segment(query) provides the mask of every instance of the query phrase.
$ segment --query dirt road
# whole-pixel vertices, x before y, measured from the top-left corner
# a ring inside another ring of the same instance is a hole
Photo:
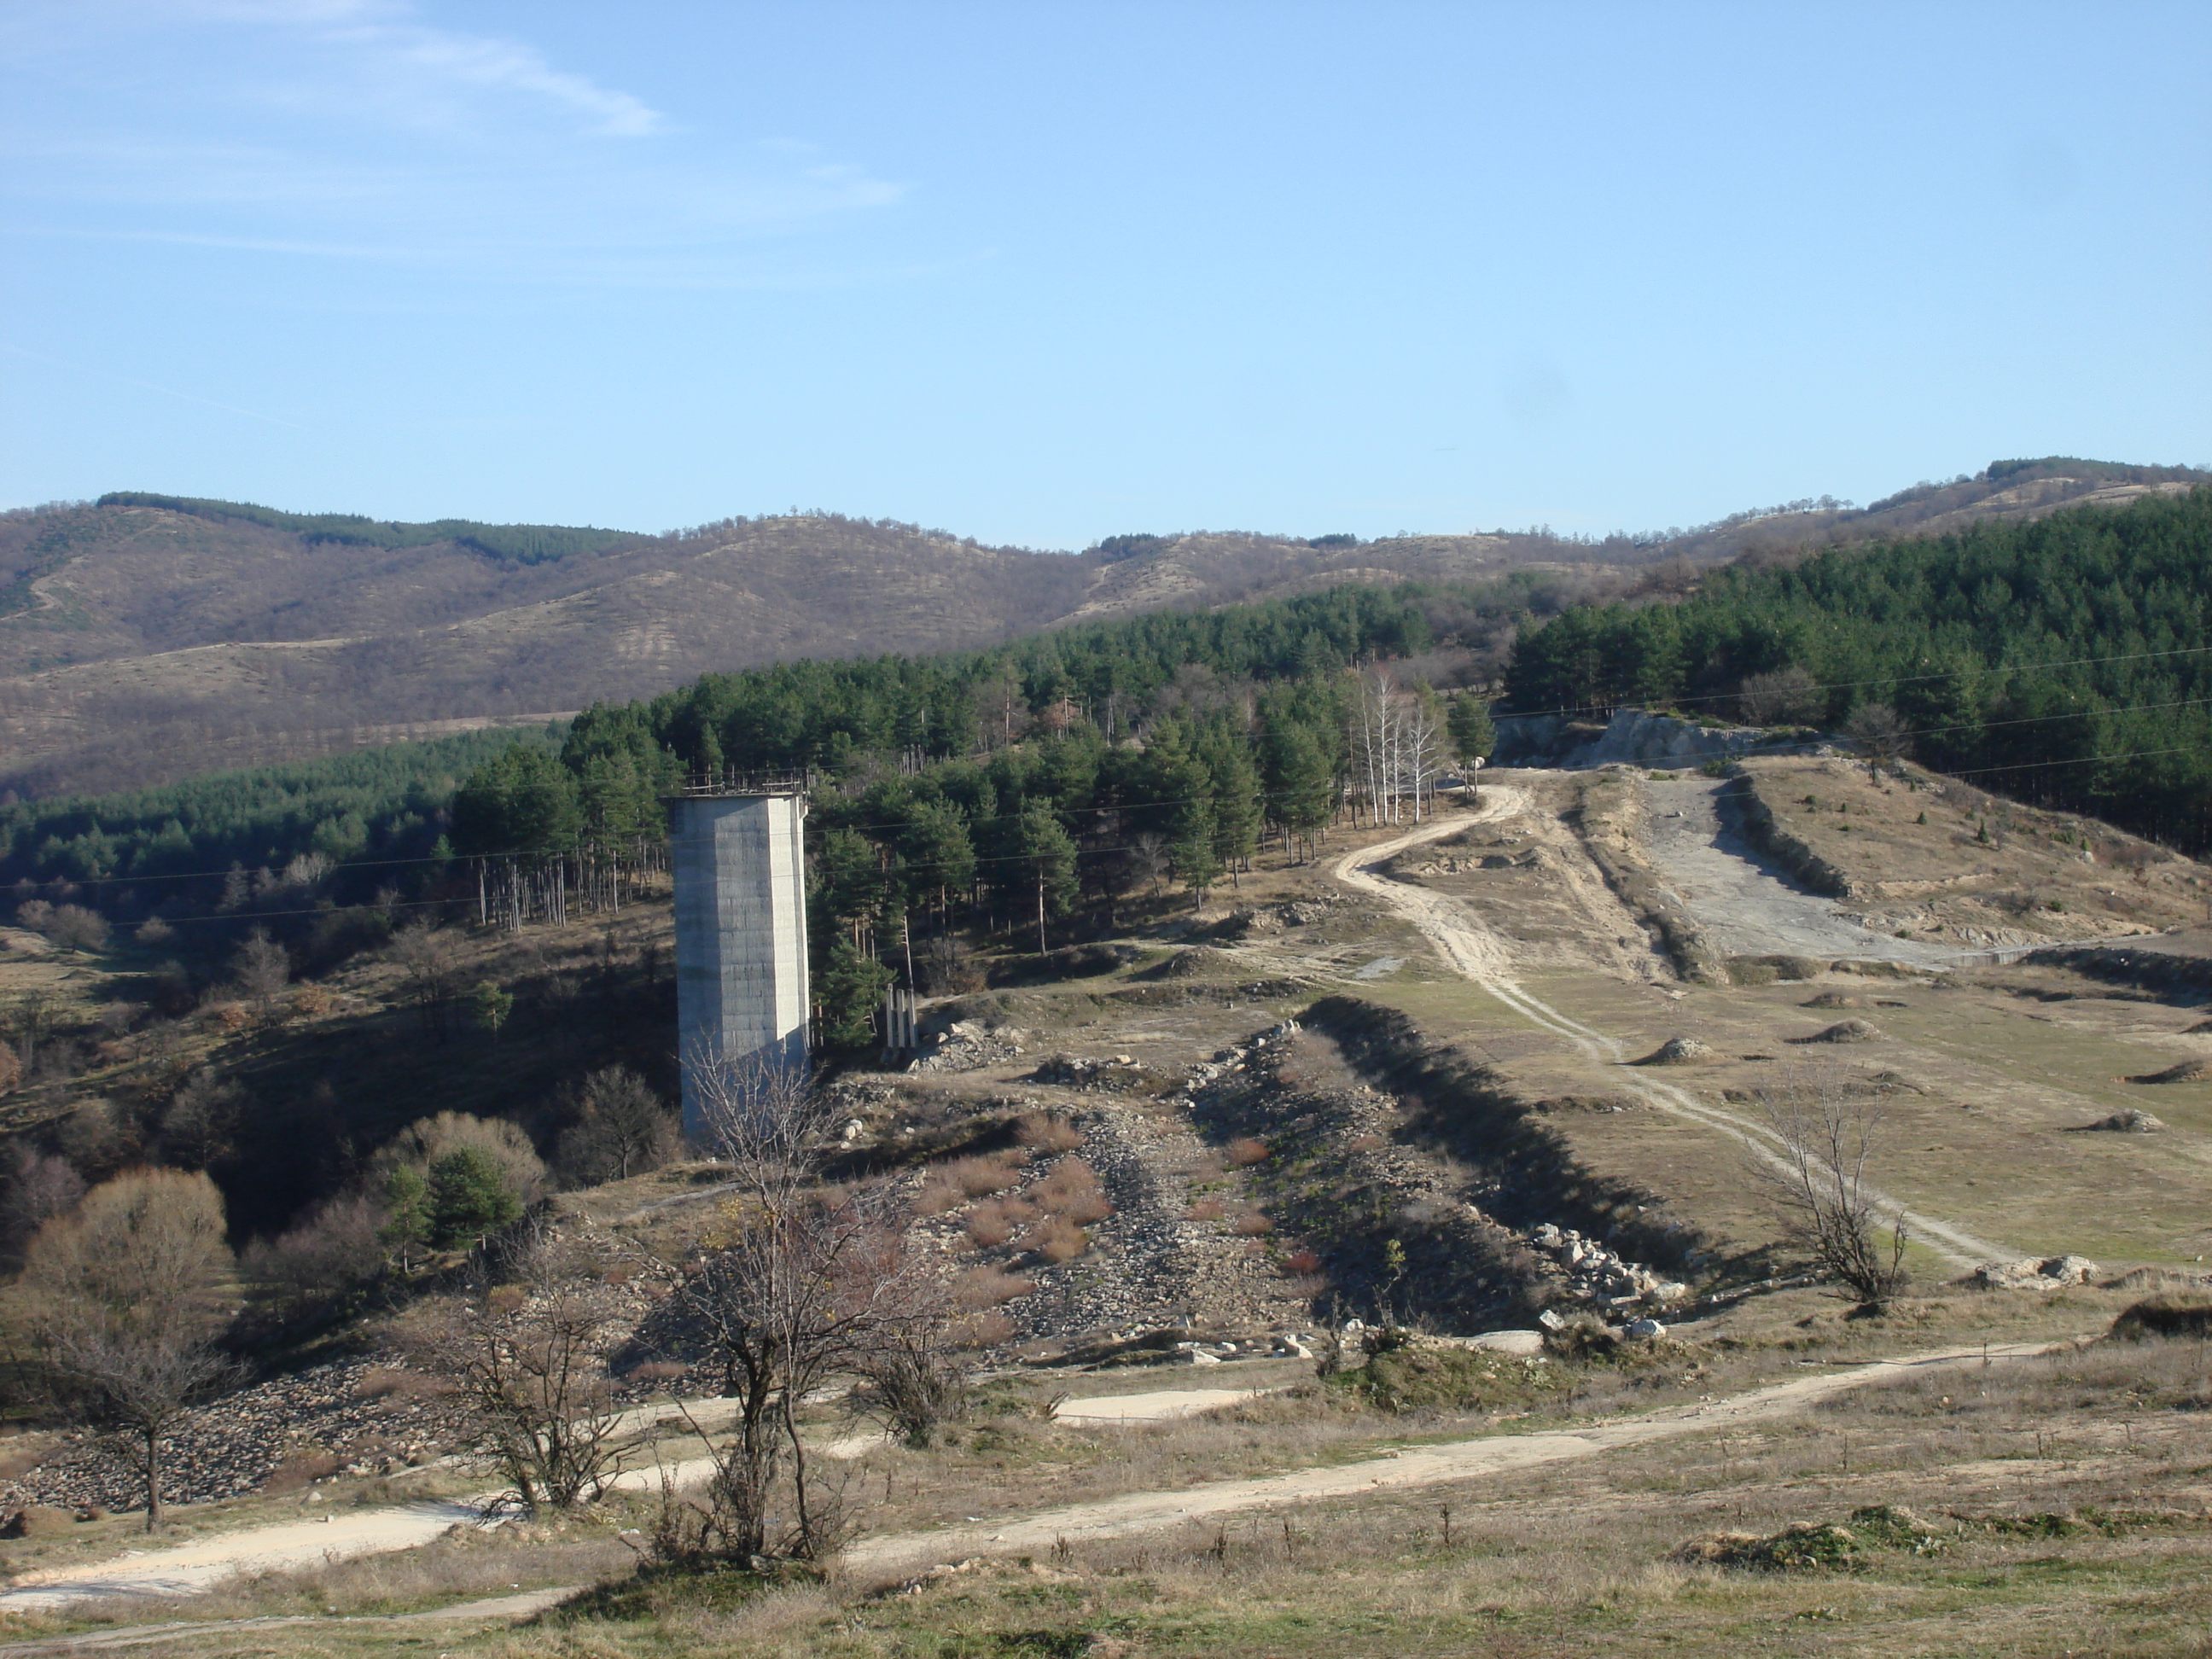
[[[1427,937],[1444,961],[1516,1014],[1565,1041],[1592,1063],[1609,1067],[1608,1084],[1634,1093],[1654,1107],[1731,1136],[1778,1170],[1786,1167],[1774,1150],[1780,1143],[1766,1125],[1705,1102],[1680,1086],[1624,1066],[1629,1053],[1620,1042],[1573,1018],[1533,995],[1513,977],[1513,956],[1507,944],[1483,927],[1465,905],[1443,894],[1373,874],[1370,867],[1413,846],[1459,833],[1474,824],[1495,823],[1522,815],[1531,805],[1525,792],[1502,785],[1485,785],[1483,804],[1474,813],[1437,818],[1393,840],[1347,853],[1333,866],[1332,874],[1341,884],[1378,900],[1401,915]],[[1875,1193],[1874,1201],[1882,1209],[1902,1218],[1918,1241],[1961,1269],[2023,1255]]]
[[[1374,1495],[1514,1471],[1686,1435],[1734,1429],[1796,1413],[1835,1393],[1929,1370],[1982,1364],[1985,1350],[1976,1346],[1936,1351],[1800,1378],[1711,1402],[1664,1409],[1567,1431],[1497,1435],[1407,1450],[1377,1459],[1258,1479],[1217,1482],[1177,1492],[1135,1493],[1012,1520],[866,1540],[848,1554],[853,1565],[872,1571],[990,1553],[1048,1553],[1060,1539],[1073,1543],[1168,1529],[1212,1516],[1282,1504]],[[2019,1358],[2045,1352],[2042,1345],[2011,1345],[1986,1350],[1990,1358]]]

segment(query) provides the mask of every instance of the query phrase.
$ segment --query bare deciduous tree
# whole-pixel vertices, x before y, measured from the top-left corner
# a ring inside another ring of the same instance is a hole
[[[257,926],[251,931],[233,957],[233,969],[240,995],[264,1018],[291,981],[291,958],[284,947],[271,938],[265,928]]]
[[[1353,736],[1358,764],[1364,776],[1370,811],[1376,823],[1400,822],[1408,806],[1415,823],[1425,817],[1433,781],[1443,764],[1443,725],[1431,695],[1403,690],[1386,671],[1378,670],[1362,677]]]
[[[1886,1229],[1868,1169],[1881,1144],[1884,1114],[1879,1097],[1849,1093],[1841,1079],[1825,1070],[1808,1070],[1784,1079],[1763,1100],[1763,1115],[1779,1148],[1771,1159],[1761,1157],[1755,1166],[1771,1193],[1788,1241],[1807,1252],[1819,1272],[1863,1304],[1879,1304],[1895,1294],[1908,1281],[1904,1264],[1909,1231],[1901,1214],[1891,1217]]]
[[[399,966],[427,1027],[441,1038],[447,1034],[449,1003],[459,963],[459,946],[452,933],[427,921],[416,921],[398,930],[388,950],[391,959]]]
[[[242,1091],[235,1083],[224,1079],[210,1067],[202,1067],[190,1075],[177,1090],[161,1117],[161,1139],[171,1159],[188,1169],[204,1169],[227,1153],[245,1103]]]
[[[840,1547],[849,1528],[839,1497],[812,1468],[796,1417],[799,1402],[838,1370],[861,1370],[895,1340],[914,1344],[920,1329],[939,1316],[932,1270],[905,1247],[903,1218],[884,1191],[827,1188],[820,1178],[842,1112],[789,1066],[703,1054],[686,1057],[712,1143],[732,1167],[734,1196],[725,1205],[721,1225],[689,1268],[678,1304],[720,1365],[724,1391],[738,1402],[734,1435],[718,1461],[707,1504],[668,1511],[659,1546],[667,1555],[822,1559]]]
[[[682,1134],[674,1114],[642,1079],[625,1066],[615,1066],[592,1072],[575,1089],[573,1123],[560,1136],[557,1156],[563,1175],[582,1185],[623,1178],[659,1167],[678,1155]]]
[[[234,1370],[214,1345],[227,1315],[221,1299],[232,1272],[221,1198],[207,1176],[157,1170],[134,1171],[92,1190],[74,1213],[48,1221],[30,1245],[22,1279],[33,1341],[58,1395],[90,1416],[130,1433],[138,1443],[146,1488],[149,1532],[163,1520],[161,1440],[182,1413]]]
[[[1802,667],[1792,664],[1777,671],[1748,676],[1740,684],[1738,698],[1741,716],[1748,723],[1763,726],[1809,723],[1820,718],[1825,701],[1813,676]]]
[[[487,1273],[463,1294],[418,1310],[398,1328],[403,1347],[424,1370],[449,1380],[465,1405],[476,1454],[510,1484],[514,1500],[529,1508],[570,1508],[598,1498],[639,1452],[646,1437],[617,1407],[608,1363],[627,1333],[598,1261],[580,1248],[557,1241],[542,1224],[532,1224],[507,1255],[501,1273]]]
[[[1867,759],[1871,771],[1878,772],[1882,767],[1893,764],[1907,748],[1911,735],[1905,720],[1892,706],[1879,702],[1862,704],[1851,713],[1845,725],[1845,734],[1852,739]]]

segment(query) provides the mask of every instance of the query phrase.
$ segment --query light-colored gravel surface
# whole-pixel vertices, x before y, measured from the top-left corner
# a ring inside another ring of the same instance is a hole
[[[1694,775],[1674,780],[1652,780],[1645,785],[1650,808],[1645,828],[1645,850],[1681,903],[1723,955],[1792,955],[1822,958],[1869,957],[1936,967],[1955,957],[1956,946],[1938,947],[1872,931],[1838,916],[1833,900],[1807,891],[1782,874],[1722,818],[1717,799],[1724,781]]]

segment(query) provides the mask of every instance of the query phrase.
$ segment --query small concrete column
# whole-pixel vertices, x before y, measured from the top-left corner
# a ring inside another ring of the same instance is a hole
[[[694,1073],[700,1066],[764,1064],[805,1068],[807,1061],[810,996],[802,828],[806,809],[805,796],[793,793],[685,797],[672,802],[679,1059],[682,1069],[684,1127],[696,1139],[705,1126]]]

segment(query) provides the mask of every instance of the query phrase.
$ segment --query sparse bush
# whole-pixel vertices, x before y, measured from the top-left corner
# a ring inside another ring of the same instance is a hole
[[[1285,1272],[1292,1275],[1305,1276],[1318,1273],[1323,1266],[1321,1257],[1311,1249],[1303,1248],[1291,1252],[1284,1259],[1283,1266]]]
[[[1057,1154],[1075,1151],[1084,1146],[1085,1138],[1080,1130],[1056,1114],[1030,1114],[1021,1118],[1017,1128],[1017,1138],[1020,1145],[1037,1152]]]
[[[1254,1138],[1243,1137],[1231,1140],[1226,1149],[1227,1161],[1235,1167],[1249,1167],[1263,1161],[1270,1155],[1270,1149],[1264,1142]]]
[[[978,1267],[963,1273],[954,1284],[954,1300],[958,1307],[975,1313],[998,1307],[1006,1302],[1032,1293],[1036,1288],[1035,1281],[1012,1274],[994,1267]]]
[[[1087,1249],[1091,1242],[1089,1233],[1066,1215],[1048,1215],[1030,1230],[1020,1240],[1021,1247],[1049,1263],[1059,1264],[1073,1259]]]
[[[378,1207],[364,1197],[355,1195],[326,1200],[305,1222],[273,1238],[255,1240],[240,1255],[240,1270],[257,1311],[279,1327],[308,1316],[376,1274],[382,1264],[377,1239],[383,1218]]]
[[[1018,1199],[999,1198],[978,1205],[968,1218],[965,1231],[969,1241],[978,1248],[989,1249],[1003,1245],[1018,1228],[1035,1219],[1037,1214],[1036,1207]]]
[[[106,919],[95,912],[81,906],[65,904],[53,908],[44,930],[52,939],[79,954],[100,950],[107,944],[111,928]]]
[[[1273,1232],[1274,1223],[1261,1211],[1252,1209],[1239,1217],[1233,1225],[1232,1231],[1240,1237],[1256,1237]]]
[[[1185,1219],[1200,1222],[1218,1220],[1224,1218],[1226,1212],[1224,1205],[1218,1199],[1208,1197],[1200,1200],[1188,1206],[1185,1212]]]
[[[281,1461],[264,1480],[259,1490],[265,1495],[279,1495],[301,1490],[337,1472],[341,1464],[337,1455],[325,1449],[312,1448],[292,1452]]]
[[[1054,1213],[1064,1213],[1079,1200],[1101,1193],[1095,1169],[1085,1160],[1071,1157],[1060,1159],[1045,1176],[1030,1188],[1026,1194],[1041,1210]]]

